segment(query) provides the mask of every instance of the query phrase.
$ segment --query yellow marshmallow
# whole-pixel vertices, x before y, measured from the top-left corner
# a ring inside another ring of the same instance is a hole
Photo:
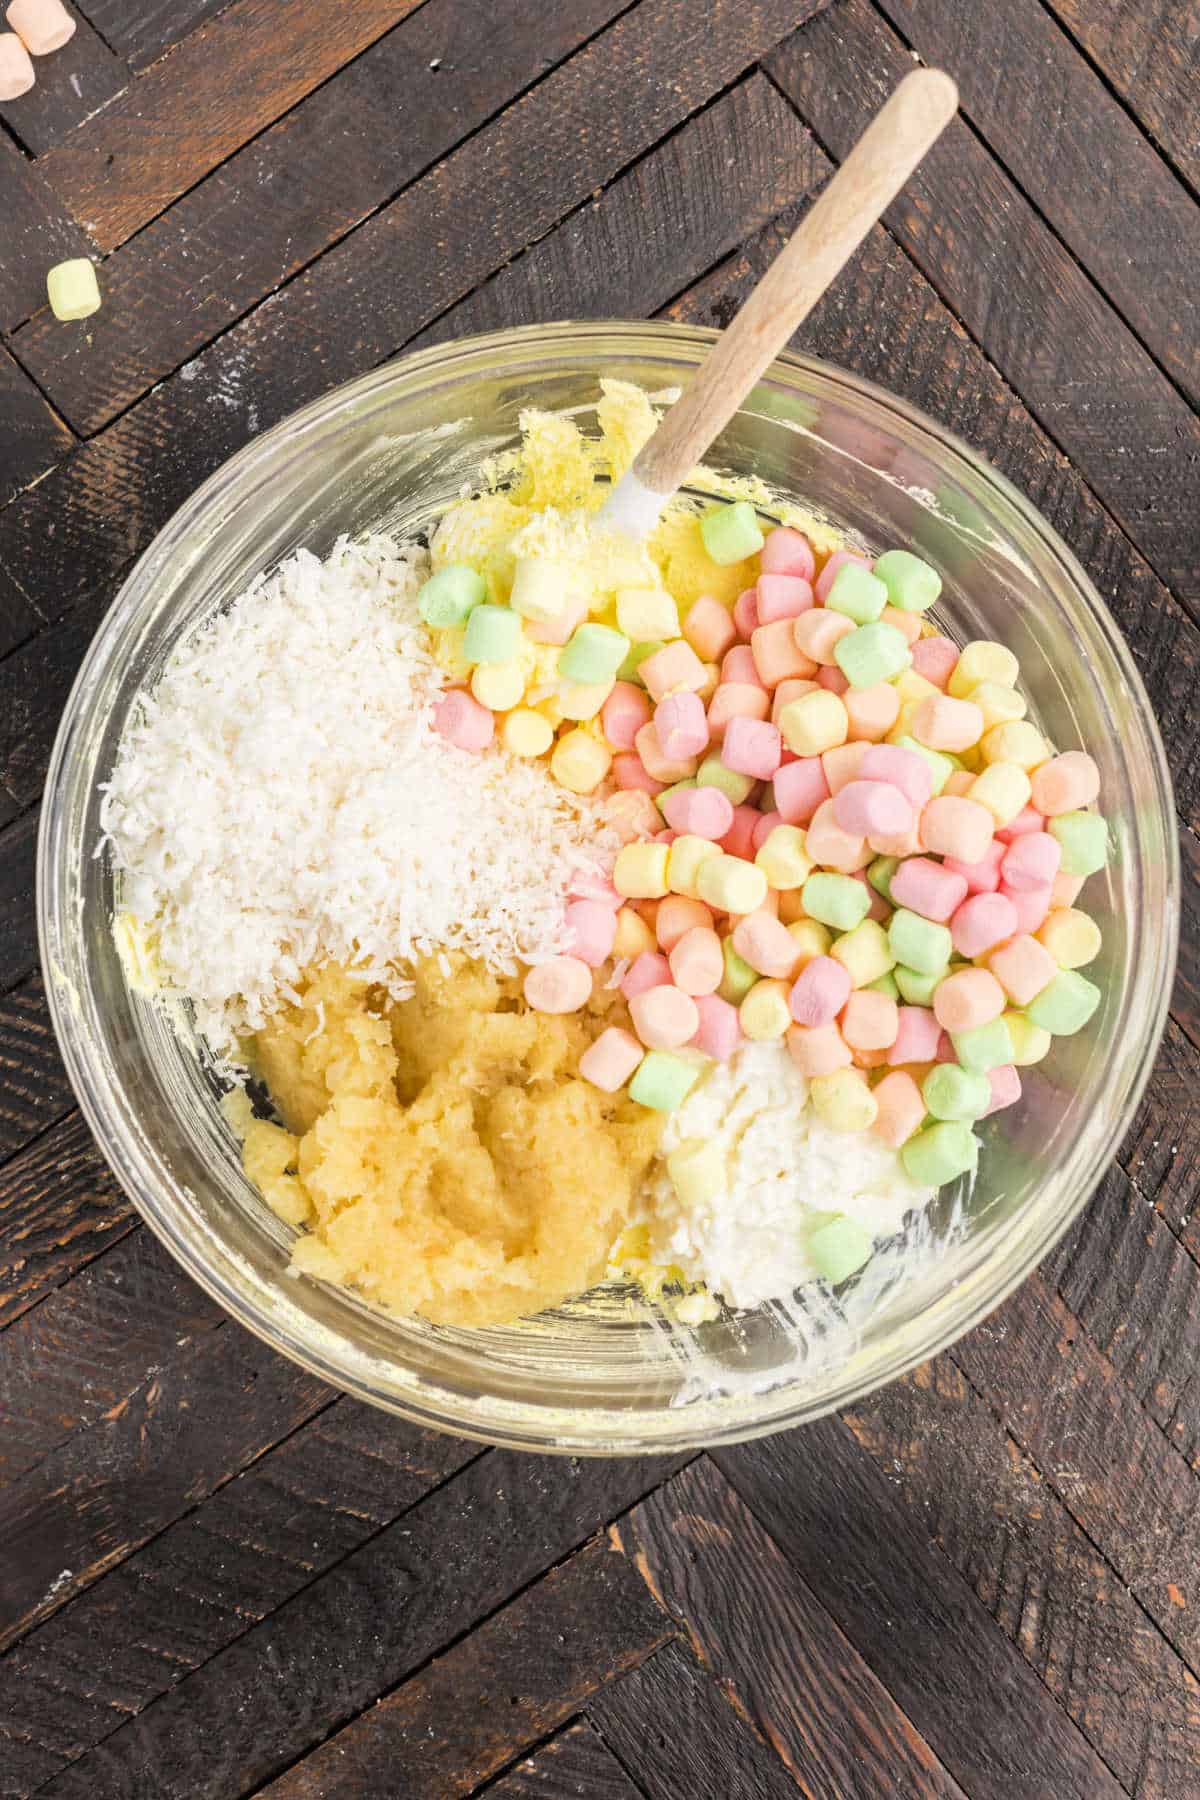
[[[820,922],[809,918],[802,918],[788,924],[787,929],[797,946],[801,968],[815,957],[829,953],[833,940],[831,930]]]
[[[471,674],[470,688],[475,699],[494,712],[508,712],[519,704],[525,693],[525,678],[520,662],[514,659],[507,662],[477,665]]]
[[[809,1084],[810,1099],[819,1118],[832,1129],[848,1133],[868,1130],[874,1123],[878,1114],[878,1105],[861,1071],[844,1067],[829,1074],[812,1078]]]
[[[941,690],[913,668],[906,668],[893,680],[892,685],[901,699],[902,706],[918,703],[927,698],[940,696]]]
[[[806,833],[794,825],[781,824],[774,828],[756,853],[755,862],[765,875],[771,887],[781,891],[801,887],[816,866],[805,850]]]
[[[720,665],[710,661],[702,664],[704,672],[704,680],[701,686],[696,691],[699,698],[706,706],[720,682]]]
[[[432,630],[430,634],[432,653],[436,663],[453,682],[467,681],[474,666],[467,661],[463,653],[465,631],[463,627],[449,627],[441,629]]]
[[[615,682],[611,680],[607,682],[587,684],[564,681],[560,683],[556,698],[564,718],[580,721],[590,720],[598,714],[612,691]]]
[[[980,742],[984,764],[1011,763],[1030,773],[1049,758],[1051,751],[1040,731],[1025,719],[997,724],[986,731]]]
[[[1007,1026],[1012,1047],[1012,1065],[1019,1067],[1031,1066],[1041,1061],[1049,1051],[1053,1041],[1050,1033],[1032,1023],[1022,1011],[1010,1010],[1002,1015]]]
[[[1075,969],[1085,966],[1095,959],[1103,945],[1101,931],[1095,920],[1078,908],[1054,908],[1034,935],[1062,969]]]
[[[722,854],[720,846],[710,840],[691,834],[683,834],[670,845],[668,871],[671,892],[694,898],[698,898],[697,880],[701,865]]]
[[[555,746],[550,762],[551,772],[560,785],[577,794],[590,794],[607,774],[611,765],[611,753],[592,736],[581,730],[573,730],[561,737]]]
[[[653,842],[636,842],[622,847],[616,858],[612,880],[619,894],[626,898],[661,898],[670,891],[667,876],[669,850],[675,847]]]
[[[500,737],[503,747],[511,753],[524,758],[534,758],[544,755],[553,742],[554,733],[551,724],[542,714],[531,708],[518,707],[506,714],[500,725]]]
[[[614,958],[634,959],[639,954],[656,951],[657,943],[655,933],[644,919],[630,907],[621,906],[616,915],[616,932],[613,945]]]
[[[676,602],[666,590],[651,588],[622,588],[616,593],[616,619],[619,630],[634,644],[652,641],[668,641],[680,636],[680,624]]]
[[[667,1170],[677,1193],[684,1205],[689,1207],[705,1203],[722,1194],[728,1183],[728,1173],[720,1146],[715,1140],[690,1139],[666,1156]]]
[[[759,980],[750,990],[740,1004],[739,1019],[743,1033],[748,1039],[761,1041],[782,1038],[792,1022],[788,1001],[789,983],[781,980]]]
[[[987,681],[1013,688],[1019,676],[1019,664],[1015,655],[1005,646],[989,640],[977,640],[965,646],[947,684],[947,693],[956,698],[973,697],[973,690],[982,682]]]
[[[766,900],[768,884],[765,874],[753,864],[736,857],[722,853],[702,862],[696,877],[697,897],[718,910],[738,915],[743,915],[757,910]]]
[[[977,685],[970,694],[971,701],[980,708],[983,715],[985,732],[998,725],[1023,719],[1027,711],[1027,701],[1019,692],[996,681],[985,680]]]
[[[976,777],[967,792],[967,797],[985,806],[992,815],[998,829],[1010,824],[1030,801],[1032,792],[1028,773],[1014,763],[998,762],[992,764]]]
[[[790,701],[781,709],[778,722],[782,737],[789,750],[799,757],[817,756],[846,742],[849,730],[849,721],[845,706],[839,696],[825,689],[817,688]]]
[[[879,922],[868,918],[863,920],[858,926],[836,938],[828,954],[842,965],[850,975],[855,988],[865,987],[895,967],[896,959],[891,950],[887,932]]]

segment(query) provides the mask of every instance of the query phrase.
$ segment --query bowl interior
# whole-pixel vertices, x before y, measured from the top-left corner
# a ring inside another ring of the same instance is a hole
[[[630,1290],[608,1289],[515,1328],[464,1333],[381,1316],[345,1292],[287,1274],[289,1234],[250,1189],[218,1105],[220,1090],[183,1015],[168,1015],[129,990],[111,939],[113,872],[98,847],[98,799],[132,701],[187,631],[300,544],[324,555],[340,533],[423,528],[477,476],[484,458],[516,443],[524,407],[570,408],[587,429],[601,376],[621,376],[654,394],[687,377],[712,334],[669,326],[556,326],[477,339],[411,357],[335,392],[255,441],[200,488],[140,561],[98,635],[67,707],[48,782],[38,879],[43,954],[56,1022],[75,1088],[103,1149],[140,1210],[192,1273],[245,1323],[334,1383],[419,1420],[497,1441],[562,1450],[651,1450],[734,1439],[815,1417],[942,1348],[999,1301],[1068,1225],[1113,1152],[1143,1085],[1164,1019],[1177,931],[1177,865],[1169,778],[1150,708],[1127,651],[1088,580],[1050,528],[985,464],[910,408],[851,376],[803,358],[783,357],[713,447],[714,470],[759,476],[875,549],[906,544],[939,568],[946,584],[935,621],[955,639],[1000,638],[1017,652],[1034,720],[1059,747],[1087,745],[1100,763],[1114,853],[1109,871],[1088,884],[1086,903],[1103,927],[1102,1006],[1086,1030],[1025,1072],[1022,1102],[984,1124],[985,1149],[975,1187],[946,1194],[838,1300],[815,1296],[688,1330]]]

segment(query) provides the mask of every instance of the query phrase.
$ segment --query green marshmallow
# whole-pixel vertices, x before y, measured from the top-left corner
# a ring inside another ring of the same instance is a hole
[[[838,571],[829,589],[824,603],[827,608],[842,614],[860,625],[878,620],[888,602],[888,593],[884,583],[859,564],[844,564]]]
[[[866,688],[892,679],[911,664],[911,655],[906,638],[897,628],[880,620],[860,625],[836,643],[833,653],[838,665],[852,688]]]
[[[907,550],[895,549],[884,553],[874,564],[874,576],[886,586],[889,605],[902,611],[924,612],[938,600],[942,586],[941,577],[933,567]]]
[[[629,640],[621,633],[601,624],[589,622],[579,625],[558,658],[558,672],[565,680],[582,685],[599,685],[614,679],[630,648]]]
[[[802,905],[808,916],[832,928],[843,932],[853,930],[866,916],[872,902],[867,887],[850,876],[822,871],[809,875],[801,891]]]
[[[486,599],[487,588],[485,581],[469,564],[456,563],[445,566],[423,584],[418,597],[418,609],[421,619],[433,629],[444,629],[462,625],[474,609]]]
[[[717,990],[719,997],[733,1005],[739,1005],[746,995],[759,979],[758,973],[734,950],[730,936],[722,940],[724,972]]]
[[[946,968],[953,948],[951,932],[946,926],[930,921],[911,911],[902,908],[894,912],[888,926],[889,945],[898,964],[921,974],[932,975]]]
[[[867,868],[867,879],[878,894],[890,905],[894,905],[890,889],[891,879],[902,860],[898,857],[880,856],[874,859]]]
[[[510,607],[484,603],[474,607],[467,620],[463,651],[466,661],[473,664],[492,664],[510,661],[517,655],[522,639],[522,620]]]
[[[883,993],[895,1000],[899,1001],[901,997],[900,990],[893,972],[888,971],[866,985],[872,990]]]
[[[842,1214],[827,1214],[809,1230],[808,1250],[817,1273],[835,1287],[863,1266],[873,1254],[874,1242],[870,1233],[859,1223]]]
[[[1108,861],[1108,834],[1106,820],[1098,813],[1081,810],[1059,815],[1048,820],[1046,829],[1060,844],[1062,853],[1060,870],[1069,876],[1086,877],[1101,870]]]
[[[753,506],[745,500],[714,508],[703,515],[700,521],[700,531],[705,548],[712,561],[720,565],[728,565],[744,560],[762,549],[765,541]]]
[[[1025,1007],[1025,1013],[1030,1022],[1054,1036],[1071,1036],[1089,1021],[1101,1000],[1101,989],[1075,970],[1063,970]]]
[[[902,735],[895,740],[897,746],[911,751],[921,756],[930,768],[932,779],[932,794],[936,796],[941,793],[951,773],[963,766],[959,759],[949,754],[928,748],[909,735]]]
[[[700,1065],[667,1052],[652,1050],[643,1058],[629,1084],[629,1097],[643,1106],[662,1112],[671,1112],[681,1104],[699,1077]]]
[[[735,806],[744,802],[754,786],[754,779],[739,772],[726,769],[717,753],[712,753],[702,761],[697,771],[696,782],[698,786],[710,786],[718,788]]]
[[[665,814],[664,803],[669,796],[677,792],[696,788],[698,784],[696,778],[686,778],[663,789],[655,798],[655,803],[659,810]]]
[[[991,1102],[991,1087],[986,1075],[965,1069],[953,1063],[943,1063],[932,1068],[922,1084],[922,1094],[927,1110],[935,1119],[975,1121],[985,1113]]]
[[[665,646],[662,641],[646,641],[631,645],[617,673],[617,679],[640,682],[640,664]]]
[[[946,973],[945,966],[927,974],[899,964],[894,968],[894,977],[901,997],[907,1005],[931,1006],[935,989]]]
[[[985,1075],[992,1069],[1011,1063],[1013,1059],[1013,1044],[1005,1019],[1001,1016],[984,1025],[949,1035],[959,1064],[970,1072]]]
[[[901,1147],[900,1156],[905,1169],[912,1180],[923,1186],[938,1187],[975,1169],[978,1159],[979,1145],[969,1125],[962,1121],[942,1121],[921,1130]]]

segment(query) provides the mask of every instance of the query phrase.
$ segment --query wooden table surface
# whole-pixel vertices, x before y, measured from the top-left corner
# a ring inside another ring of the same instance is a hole
[[[78,1796],[497,1797],[932,1796],[994,1800],[1200,1796],[1200,1228],[1192,1207],[1198,1179],[1200,668],[1200,0],[352,0],[84,0],[77,36],[0,115],[0,1566],[0,1795]],[[57,717],[83,651],[132,560],[198,481],[256,432],[329,387],[416,343],[545,318],[626,314],[723,324],[887,89],[917,56],[960,80],[963,113],[802,334],[803,346],[898,390],[976,445],[1040,506],[1089,571],[1130,641],[1159,711],[1175,778],[1185,876],[1184,946],[1172,1018],[1140,1116],[1089,1209],[1037,1276],[954,1350],[836,1418],[752,1445],[673,1461],[551,1461],[427,1435],[339,1396],[247,1335],[176,1270],[116,1188],[75,1109],[51,1040],[33,933],[33,856],[40,790]],[[86,326],[61,326],[45,310],[46,267],[77,253],[99,259],[106,305]]]

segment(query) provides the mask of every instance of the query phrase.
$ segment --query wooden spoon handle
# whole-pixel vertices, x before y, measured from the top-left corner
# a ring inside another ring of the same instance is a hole
[[[791,237],[634,462],[633,473],[652,492],[664,496],[678,489],[772,361],[813,308],[953,116],[957,106],[957,87],[945,72],[922,69],[908,73],[880,110]]]

